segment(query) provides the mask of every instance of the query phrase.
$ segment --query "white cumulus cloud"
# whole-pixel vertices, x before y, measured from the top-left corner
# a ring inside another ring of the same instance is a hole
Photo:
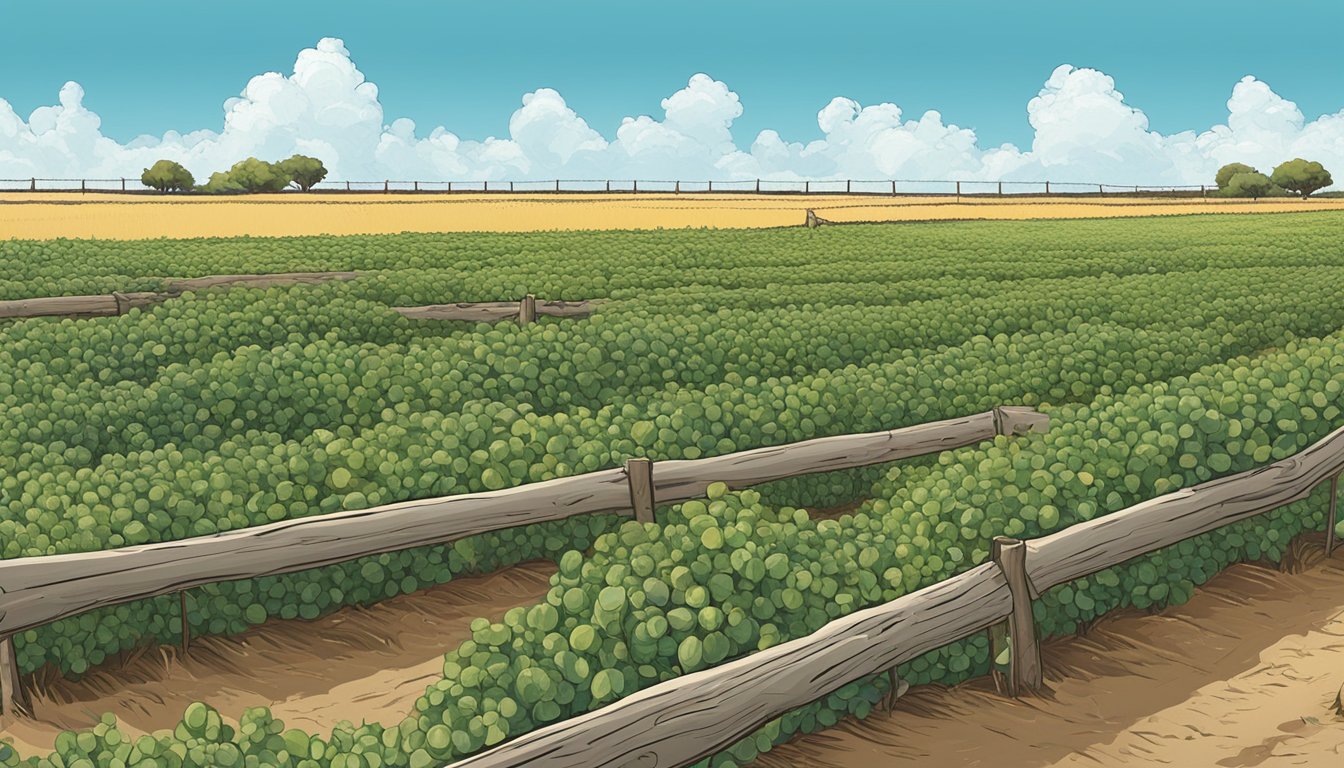
[[[763,130],[744,149],[733,140],[733,123],[745,113],[742,99],[725,83],[700,73],[661,102],[662,115],[627,116],[606,135],[576,112],[555,89],[541,88],[526,94],[508,122],[508,136],[466,140],[442,125],[422,132],[411,119],[386,117],[375,85],[358,69],[341,39],[325,38],[299,53],[291,73],[268,72],[250,79],[237,97],[226,100],[220,128],[140,137],[124,144],[102,135],[100,117],[83,106],[83,87],[67,82],[53,105],[40,107],[25,118],[0,98],[0,177],[133,178],[159,158],[183,162],[200,180],[248,155],[277,160],[297,152],[322,158],[335,180],[680,179],[883,179],[1040,180],[1146,185],[1207,183],[1219,165],[1237,160],[1267,170],[1297,156],[1318,160],[1344,177],[1344,111],[1308,120],[1297,106],[1254,77],[1245,77],[1232,88],[1226,122],[1206,129],[1165,135],[1151,129],[1146,112],[1127,102],[1111,77],[1097,70],[1063,65],[1054,70],[1026,109],[1034,137],[1030,147],[982,147],[974,131],[948,121],[936,110],[911,118],[895,103],[864,104],[838,95],[816,113],[820,139],[794,141],[775,130]]]

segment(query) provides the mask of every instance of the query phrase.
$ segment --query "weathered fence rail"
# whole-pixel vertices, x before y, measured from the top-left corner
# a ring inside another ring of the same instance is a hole
[[[641,519],[651,519],[653,506],[702,497],[711,483],[722,482],[735,489],[790,477],[883,463],[973,444],[1000,436],[1048,429],[1049,417],[1030,408],[1002,407],[984,413],[881,432],[822,438],[701,459],[651,462],[633,458],[627,466],[487,492],[419,500],[289,520],[201,537],[103,551],[0,560],[0,671],[13,634],[94,609],[183,590],[201,584],[290,573],[372,555],[453,541],[485,532],[588,514],[633,512]],[[0,712],[13,706],[11,698],[0,700]]]
[[[179,296],[184,293],[214,288],[245,287],[257,288],[288,285],[313,284],[356,279],[360,274],[352,271],[338,272],[306,272],[257,275],[221,275],[192,278],[164,278],[164,290],[155,292],[117,292],[101,295],[45,297],[0,301],[0,318],[25,318],[55,316],[80,317],[113,316],[123,314],[133,307],[144,307]]]
[[[1045,590],[1300,499],[1326,481],[1332,489],[1344,465],[1344,430],[1343,426],[1300,453],[1271,464],[1161,496],[1029,542],[996,539],[996,550],[1025,556],[1000,558],[895,600],[833,621],[812,634],[719,666],[652,686],[596,711],[525,734],[491,750],[453,764],[453,768],[610,768],[633,766],[683,767],[720,752],[775,718],[850,684],[1009,619],[1014,640],[1011,676],[1020,691],[1040,685],[1040,671],[1029,601]],[[1332,495],[1326,525],[1333,531],[1338,509]]]
[[[443,304],[407,307],[392,307],[393,310],[410,319],[470,321],[475,322],[496,322],[508,319],[517,319],[525,324],[540,315],[561,318],[584,318],[590,316],[603,301],[599,299],[576,301],[553,300],[549,301],[536,300],[531,294],[518,302],[483,302]]]

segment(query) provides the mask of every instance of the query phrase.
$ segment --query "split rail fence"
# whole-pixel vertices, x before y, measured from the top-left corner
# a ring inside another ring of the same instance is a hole
[[[451,768],[613,768],[617,766],[686,766],[722,751],[770,721],[829,694],[854,681],[885,672],[937,648],[1006,623],[1011,637],[1010,694],[1041,686],[1040,654],[1030,603],[1050,589],[1223,526],[1261,514],[1308,496],[1320,483],[1330,482],[1326,552],[1333,552],[1338,478],[1344,467],[1344,426],[1298,454],[1271,464],[1173,492],[1034,540],[996,539],[992,561],[879,606],[832,621],[813,634],[639,691],[599,710],[525,734],[488,751],[453,764]]]
[[[622,467],[492,491],[403,502],[365,509],[298,518],[201,537],[101,551],[0,560],[0,715],[25,707],[12,639],[16,633],[95,609],[176,592],[204,584],[296,572],[368,556],[430,545],[439,545],[491,531],[591,514],[632,514],[638,520],[652,523],[655,504],[669,504],[702,497],[710,485],[720,481],[735,490],[790,477],[885,463],[1048,428],[1049,417],[1030,408],[1003,406],[984,413],[880,432],[829,437],[700,459],[657,461],[633,457]]]
[[[185,292],[219,288],[242,287],[260,288],[289,285],[312,284],[356,279],[361,274],[353,271],[261,274],[257,275],[222,275],[192,278],[167,278],[162,291],[116,292],[109,294],[43,297],[0,301],[0,319],[51,317],[85,318],[122,315],[137,307],[142,308],[181,296]],[[540,315],[562,318],[584,318],[592,315],[598,305],[605,303],[600,299],[575,301],[555,300],[539,300],[530,293],[518,301],[472,302],[390,308],[409,319],[496,322],[512,318],[525,325],[535,322]]]

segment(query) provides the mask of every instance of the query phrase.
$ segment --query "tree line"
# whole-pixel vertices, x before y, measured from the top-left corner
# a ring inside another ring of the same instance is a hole
[[[1318,162],[1296,158],[1278,165],[1268,177],[1251,166],[1240,163],[1229,163],[1218,170],[1215,179],[1220,195],[1231,197],[1250,197],[1298,195],[1304,199],[1316,192],[1333,184],[1333,180],[1329,172]]]
[[[326,177],[328,171],[319,159],[296,154],[287,159],[276,162],[269,162],[250,157],[235,164],[227,171],[213,173],[206,184],[197,185],[194,176],[179,163],[165,159],[144,170],[141,177],[142,184],[160,192],[197,192],[211,194],[236,194],[278,192],[292,186],[305,193]]]

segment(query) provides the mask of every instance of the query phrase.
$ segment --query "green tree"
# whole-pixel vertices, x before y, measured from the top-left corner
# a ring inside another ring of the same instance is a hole
[[[308,191],[327,176],[327,170],[319,159],[296,154],[276,164],[282,172],[289,176],[292,182],[298,186],[301,191]]]
[[[214,172],[207,183],[198,188],[201,192],[213,194],[241,194],[248,191],[231,176],[230,172]]]
[[[1297,158],[1283,163],[1276,167],[1272,173],[1271,180],[1274,185],[1300,195],[1304,199],[1316,191],[1334,184],[1329,172],[1318,162]]]
[[[1256,172],[1244,172],[1235,175],[1230,179],[1225,189],[1228,196],[1257,198],[1268,194],[1274,186],[1270,179],[1263,174]]]
[[[276,164],[250,157],[233,165],[228,172],[229,179],[248,193],[278,192],[284,189],[291,181],[290,177]]]
[[[1220,168],[1217,172],[1215,178],[1216,185],[1220,189],[1226,189],[1234,176],[1244,173],[1259,173],[1256,169],[1250,166],[1240,163],[1230,163]]]
[[[178,163],[166,159],[157,161],[153,166],[144,170],[141,177],[142,184],[160,192],[183,191],[191,190],[195,185],[194,177],[188,170]]]

